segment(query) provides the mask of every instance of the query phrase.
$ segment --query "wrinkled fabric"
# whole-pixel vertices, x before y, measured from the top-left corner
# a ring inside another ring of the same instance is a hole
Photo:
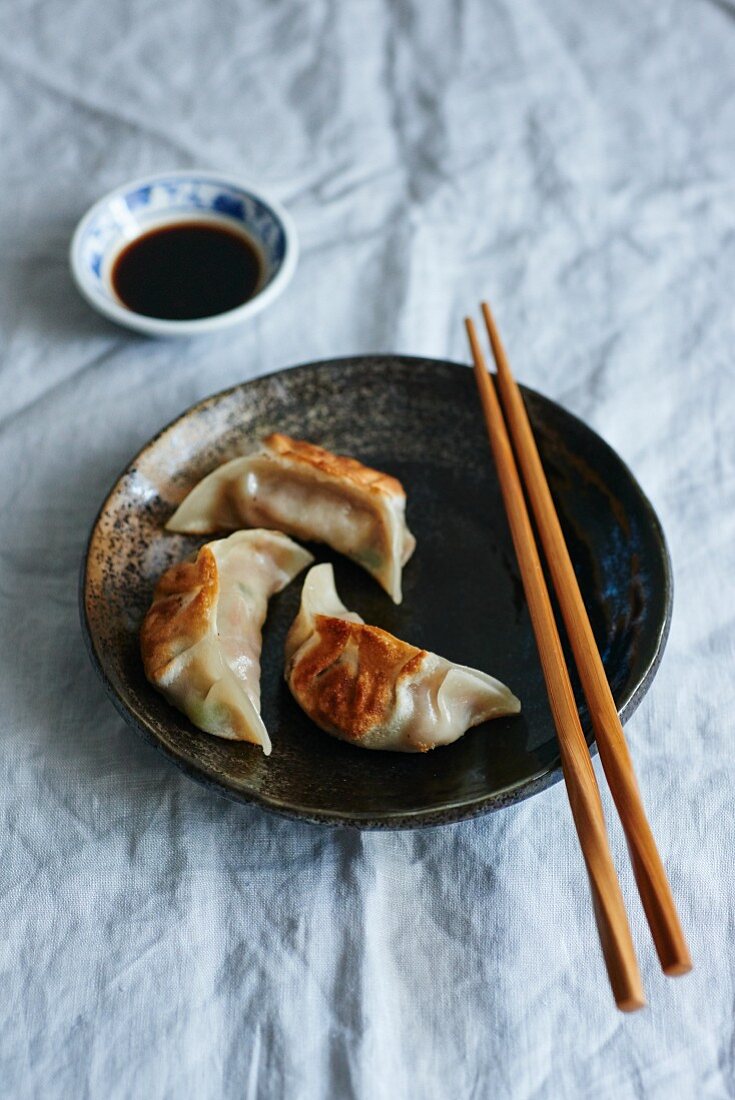
[[[734,824],[735,320],[735,9],[729,0],[686,2],[491,0],[298,0],[158,3],[27,0],[0,7],[0,470],[0,815],[0,1096],[13,1098],[222,1097],[360,1100],[718,1098],[735,1096]],[[623,455],[654,502],[668,535],[677,582],[673,626],[662,668],[627,733],[697,968],[674,982],[660,973],[614,813],[607,816],[651,1007],[629,1018],[615,1011],[605,977],[584,873],[563,785],[485,820],[387,836],[311,827],[228,802],[188,780],[129,730],[110,704],[86,656],[77,618],[77,577],[85,539],[103,495],[127,460],[160,426],[207,393],[299,362],[351,353],[392,351],[467,360],[461,317],[489,294],[519,377],[589,421]],[[126,334],[91,312],[72,287],[65,258],[74,224],[107,189],[145,172],[193,165],[235,172],[271,188],[293,212],[303,249],[295,281],[278,303],[244,327],[186,342],[153,341]]]

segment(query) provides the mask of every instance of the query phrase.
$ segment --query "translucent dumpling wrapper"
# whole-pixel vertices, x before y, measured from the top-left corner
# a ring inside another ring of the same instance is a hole
[[[492,718],[519,713],[520,702],[505,685],[484,672],[458,665],[435,654],[413,646],[376,627],[365,624],[358,615],[345,609],[336,592],[331,564],[313,566],[305,579],[300,610],[287,636],[285,676],[291,692],[306,714],[325,732],[364,748],[412,752],[421,752],[456,741],[470,728]]]
[[[194,559],[173,566],[161,577],[141,629],[141,650],[147,679],[199,728],[218,737],[260,744],[267,756],[272,744],[260,715],[260,661],[263,627],[270,597],[281,590],[314,559],[311,554],[282,533],[268,530],[249,530],[204,545]]]
[[[416,546],[405,520],[406,495],[399,480],[363,465],[355,459],[334,454],[315,445],[277,433],[266,438],[255,453],[234,459],[214,470],[193,488],[166,525],[170,531],[195,534],[252,527],[274,528],[304,540],[325,543],[364,567],[383,587],[397,604],[401,602],[402,569]]]

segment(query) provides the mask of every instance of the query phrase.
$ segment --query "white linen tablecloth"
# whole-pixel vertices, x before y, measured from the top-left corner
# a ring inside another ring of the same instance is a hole
[[[0,6],[0,688],[1,694],[0,1097],[223,1097],[361,1100],[735,1097],[735,766],[733,761],[735,562],[735,9],[728,0],[689,2],[490,0],[300,0],[160,3],[29,0]],[[85,654],[77,618],[77,576],[85,539],[102,496],[129,457],[162,425],[194,401],[232,383],[306,360],[358,352],[393,351],[467,359],[461,315],[490,294],[518,375],[589,421],[630,463],[663,519],[676,571],[675,619],[661,672],[627,730],[648,809],[668,865],[697,968],[684,980],[666,980],[658,970],[617,822],[611,832],[651,1007],[629,1018],[615,1012],[605,978],[586,883],[563,785],[485,820],[425,831],[383,835],[313,828],[229,803],[191,782],[139,740],[115,713]],[[274,189],[294,214],[303,247],[300,267],[285,297],[246,327],[208,339],[160,343],[129,335],[100,319],[77,296],[67,271],[67,244],[78,216],[104,191],[139,173],[193,165],[239,173]]]

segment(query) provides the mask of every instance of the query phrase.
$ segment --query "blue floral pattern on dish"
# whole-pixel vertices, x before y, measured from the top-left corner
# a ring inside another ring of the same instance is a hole
[[[123,245],[142,232],[175,216],[195,213],[211,214],[220,219],[233,221],[241,225],[259,246],[264,260],[265,274],[261,290],[273,281],[283,262],[286,250],[286,234],[279,218],[267,203],[243,189],[217,180],[192,177],[162,178],[118,195],[95,216],[86,228],[79,245],[79,255],[88,275],[101,293],[110,294],[105,277],[111,262]]]

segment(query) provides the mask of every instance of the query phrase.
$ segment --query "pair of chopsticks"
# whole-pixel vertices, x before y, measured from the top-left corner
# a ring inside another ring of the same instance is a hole
[[[628,1012],[643,1007],[646,1002],[620,886],[609,848],[600,794],[578,713],[516,463],[517,458],[590,713],[601,761],[626,837],[638,889],[663,971],[670,976],[687,973],[692,965],[663,864],[646,817],[627,744],[564,539],[521,394],[508,363],[490,308],[485,302],[481,307],[497,370],[497,382],[502,408],[486,365],[473,321],[467,317],[465,322],[475,367],[475,375],[539,654],[561,752],[562,768],[577,833],[588,873],[599,934],[610,983],[618,1009]]]

